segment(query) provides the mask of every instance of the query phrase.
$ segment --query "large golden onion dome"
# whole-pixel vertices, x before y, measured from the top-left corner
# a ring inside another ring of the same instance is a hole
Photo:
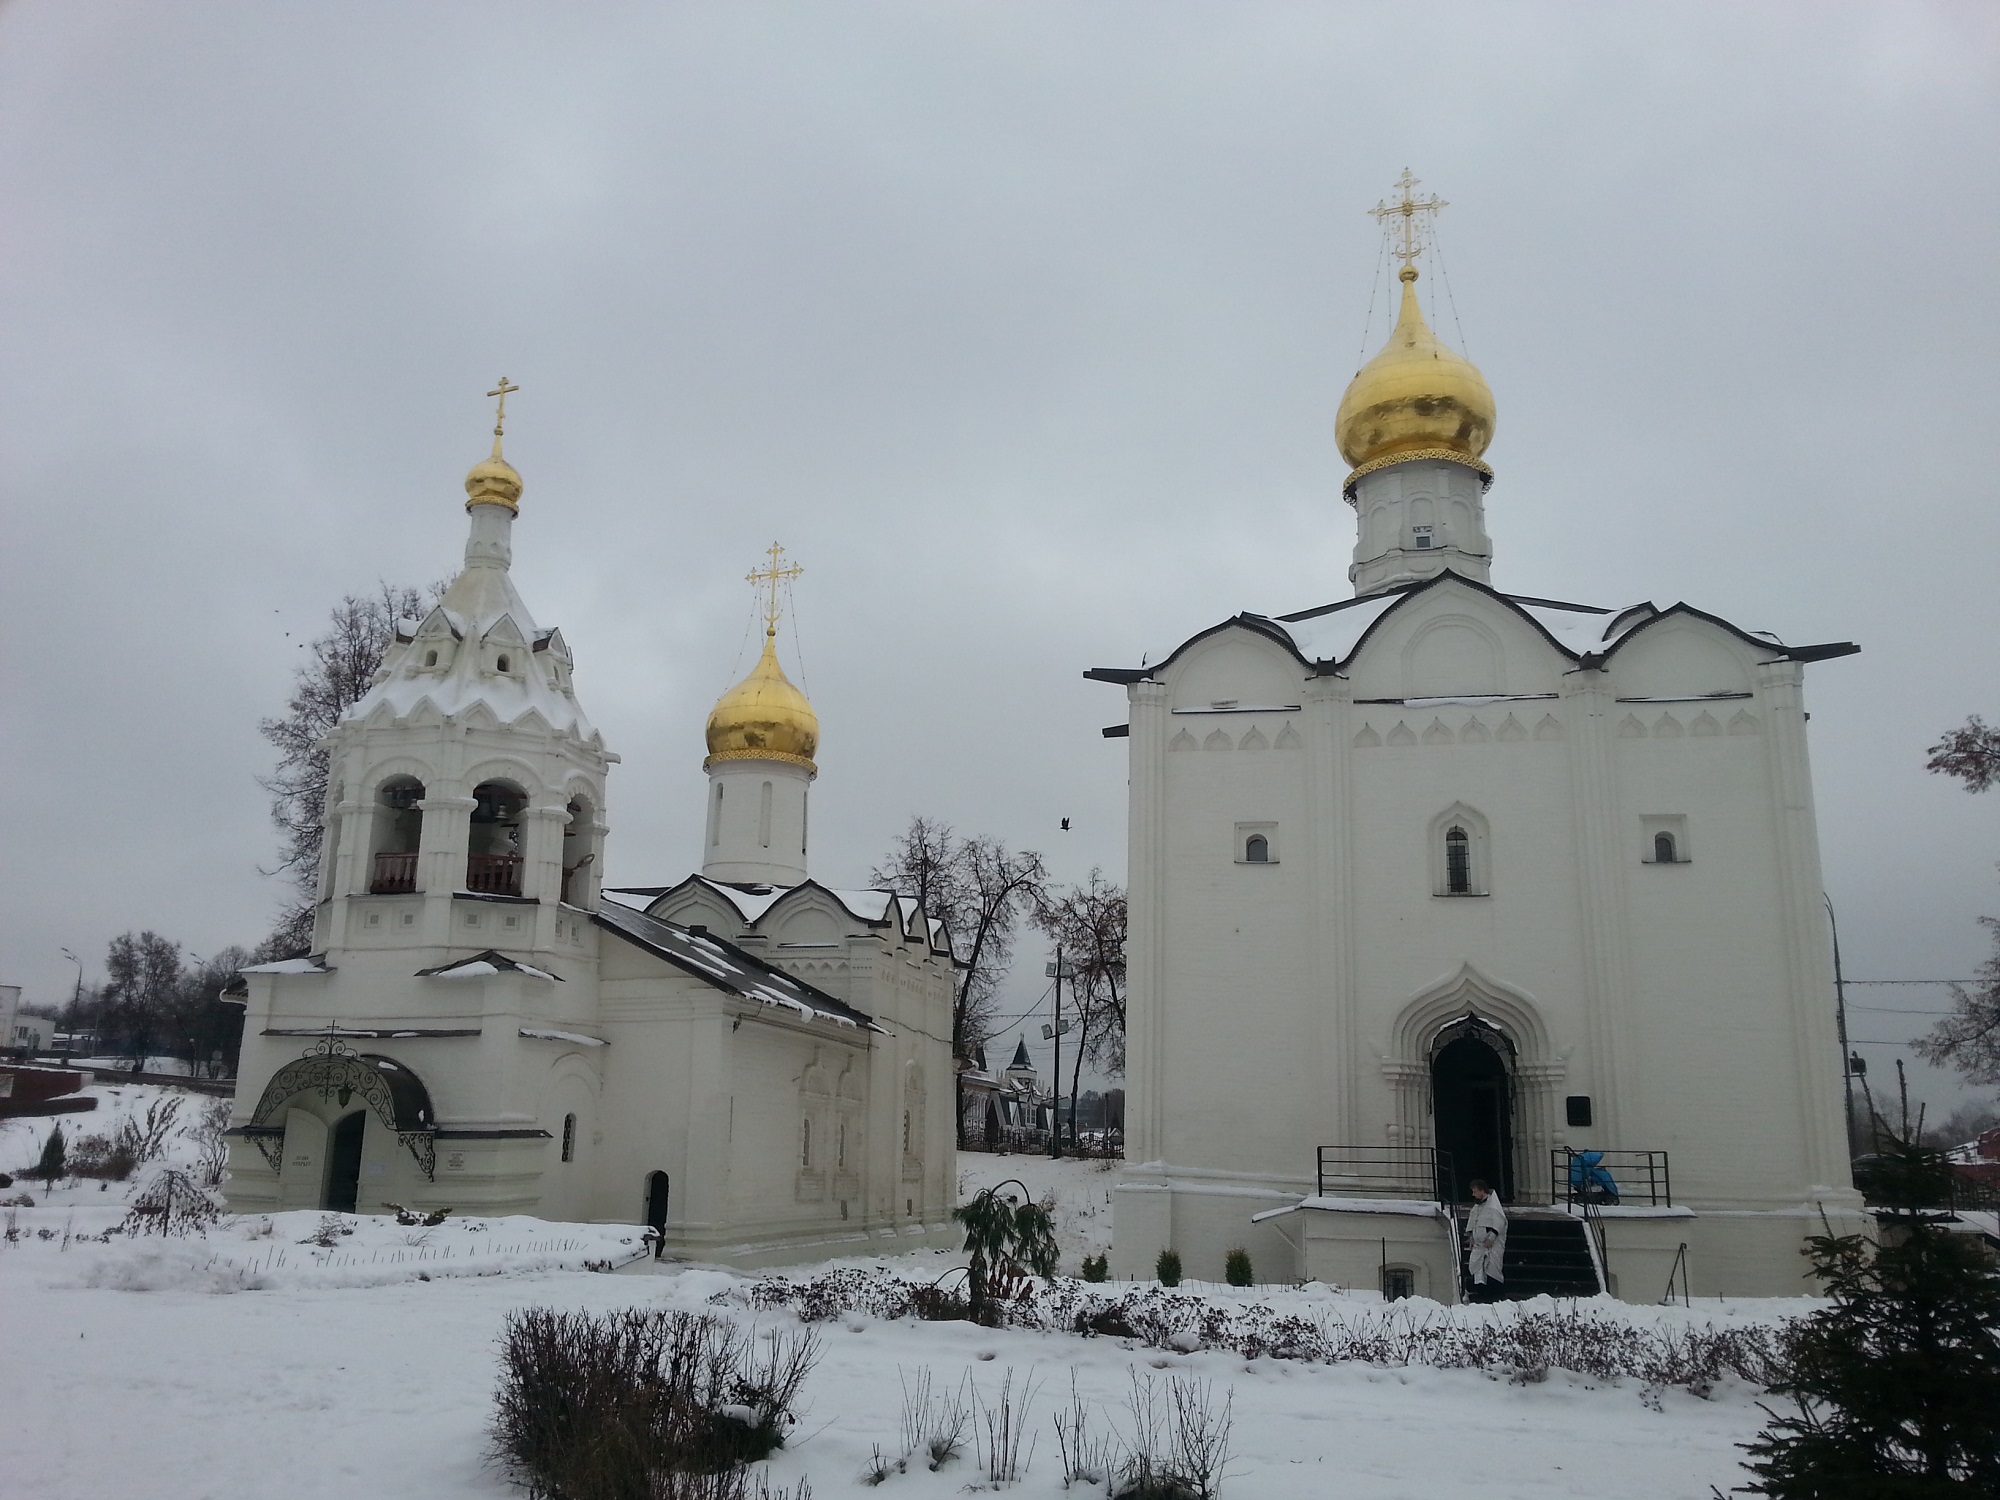
[[[1353,468],[1345,487],[1378,468],[1418,459],[1442,459],[1472,467],[1490,480],[1491,470],[1480,460],[1493,435],[1496,414],[1492,393],[1476,366],[1443,344],[1425,322],[1415,292],[1417,268],[1406,263],[1399,274],[1403,284],[1399,319],[1385,347],[1359,371],[1345,393],[1336,417],[1336,436],[1341,453]]]
[[[783,673],[775,652],[775,630],[767,629],[763,652],[750,673],[718,700],[707,721],[706,740],[709,753],[704,769],[721,760],[760,759],[799,764],[816,773],[813,757],[817,747],[818,719],[807,698]]]

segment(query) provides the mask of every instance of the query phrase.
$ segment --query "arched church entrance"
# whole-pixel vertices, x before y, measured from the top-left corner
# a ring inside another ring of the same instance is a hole
[[[322,1197],[324,1209],[338,1213],[355,1213],[357,1208],[367,1115],[365,1111],[357,1110],[341,1118],[330,1133],[325,1186]]]
[[[1514,1045],[1498,1028],[1470,1013],[1440,1030],[1433,1042],[1430,1061],[1434,1144],[1449,1161],[1456,1195],[1460,1201],[1470,1201],[1469,1182],[1483,1179],[1507,1201],[1515,1200]]]

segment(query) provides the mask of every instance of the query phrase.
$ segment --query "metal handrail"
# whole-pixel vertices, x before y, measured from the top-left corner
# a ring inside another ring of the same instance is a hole
[[[1320,1196],[1383,1197],[1457,1202],[1457,1182],[1450,1154],[1431,1147],[1359,1146],[1322,1146],[1318,1148],[1317,1191]]]
[[[1590,1191],[1587,1181],[1580,1192],[1572,1174],[1572,1164],[1581,1152],[1565,1145],[1550,1150],[1551,1203],[1575,1208],[1607,1203],[1653,1207],[1673,1206],[1669,1154],[1665,1151],[1628,1149],[1606,1149],[1597,1151],[1600,1160],[1596,1165],[1611,1177],[1616,1197],[1609,1198]]]

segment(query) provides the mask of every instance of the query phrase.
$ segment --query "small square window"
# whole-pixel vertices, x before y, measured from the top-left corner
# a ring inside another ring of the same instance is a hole
[[[1417,550],[1428,550],[1434,547],[1434,528],[1426,524],[1412,527],[1413,547]]]
[[[480,926],[480,919],[478,915],[473,913],[466,913],[463,918],[463,922],[466,927],[471,928]]]
[[[1565,1111],[1566,1125],[1572,1128],[1589,1128],[1593,1122],[1593,1105],[1591,1096],[1568,1096],[1565,1101]]]
[[[378,927],[381,923],[381,918],[380,913],[370,912],[367,916],[366,925],[372,927]]]
[[[401,919],[402,925],[406,926],[411,926],[415,925],[415,912],[403,912]]]
[[[519,926],[519,917],[510,915],[503,918],[504,926],[508,929],[517,929]]]

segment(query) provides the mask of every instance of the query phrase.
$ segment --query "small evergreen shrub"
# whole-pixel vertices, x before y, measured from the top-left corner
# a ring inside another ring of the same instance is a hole
[[[138,1159],[130,1149],[109,1135],[99,1133],[81,1136],[69,1154],[69,1172],[76,1177],[121,1182],[127,1180],[138,1165]]]
[[[1104,1254],[1093,1256],[1086,1256],[1081,1263],[1080,1274],[1083,1281],[1093,1283],[1102,1283],[1108,1281],[1108,1256]]]
[[[66,1163],[66,1146],[60,1124],[51,1131],[33,1174],[43,1180],[46,1191],[52,1188],[54,1180],[65,1175]]]
[[[1245,1248],[1237,1247],[1227,1253],[1225,1268],[1225,1282],[1232,1287],[1249,1287],[1254,1284],[1251,1258]]]
[[[1182,1279],[1183,1271],[1181,1258],[1177,1252],[1171,1249],[1163,1249],[1159,1254],[1156,1264],[1156,1278],[1162,1286],[1172,1288],[1178,1287]]]

